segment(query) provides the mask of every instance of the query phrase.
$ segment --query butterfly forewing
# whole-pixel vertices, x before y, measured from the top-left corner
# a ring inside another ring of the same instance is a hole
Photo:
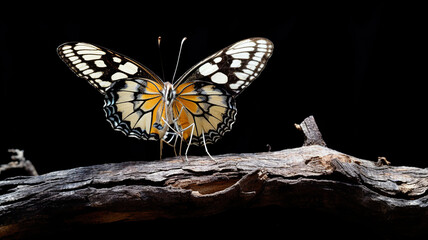
[[[273,43],[269,40],[265,38],[250,38],[238,42],[217,52],[194,66],[181,77],[180,78],[175,85],[176,86],[185,82],[197,80],[207,81],[220,86],[233,96],[238,95],[256,79],[264,68],[273,51]]]
[[[72,42],[70,43],[65,43],[58,47],[57,52],[60,57],[76,75],[86,80],[100,92],[104,95],[108,88],[112,86],[112,83],[118,80],[133,77],[140,77],[150,79],[162,84],[162,82],[159,77],[150,70],[141,64],[125,56],[105,48],[88,43],[78,42]]]
[[[174,85],[177,91],[177,100],[174,106],[174,116],[177,116],[183,130],[183,138],[188,141],[193,130],[192,144],[203,145],[204,141],[207,143],[214,143],[223,136],[226,132],[230,131],[235,119],[237,111],[234,98],[253,82],[264,68],[273,51],[273,45],[270,40],[263,38],[250,38],[238,42],[215,53],[194,66],[183,75]],[[193,123],[194,129],[190,127]]]

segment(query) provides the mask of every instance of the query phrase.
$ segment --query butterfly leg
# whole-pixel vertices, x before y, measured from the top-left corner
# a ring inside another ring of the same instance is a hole
[[[165,143],[173,148],[174,148],[175,157],[176,155],[177,157],[177,153],[175,147],[176,149],[177,139],[178,138],[177,135],[174,133],[169,133],[165,135],[163,139],[161,139],[162,142],[166,142]],[[174,135],[169,139],[167,141],[167,135]],[[175,140],[173,144],[171,143],[174,139],[175,139]]]
[[[178,137],[178,135],[175,135],[174,145],[173,149],[174,147],[174,153],[176,157],[179,156],[181,156],[181,148],[178,156],[176,149],[176,148]]]
[[[179,155],[181,156],[183,141],[183,134],[185,130],[190,129],[188,128],[192,126],[189,126],[184,129],[181,129],[181,127],[178,123],[178,121],[181,115],[184,108],[184,106],[182,106],[176,118],[173,118],[173,122],[177,131],[178,136],[180,136],[181,140],[180,139]],[[182,130],[177,130],[180,129]]]
[[[160,160],[162,160],[162,156],[163,146],[163,140],[161,140],[160,143]]]
[[[185,152],[185,158],[187,162],[188,160],[188,151],[190,147],[192,140],[194,129],[194,123],[193,123],[187,127],[186,130],[190,127],[192,127],[192,128],[189,141],[188,144],[188,145]]]
[[[192,127],[190,137],[187,148],[186,147],[185,156],[186,161],[190,161],[188,159],[188,151],[192,142],[192,139],[195,126],[193,122],[192,124],[187,127],[181,131],[183,132],[191,127]],[[210,154],[207,147],[204,134],[202,131],[202,134],[205,150],[207,154],[211,159],[215,161],[215,160]]]
[[[207,145],[205,139],[204,132],[202,132],[202,135],[204,144],[205,150],[207,154],[211,159],[212,160],[214,160],[215,162],[215,160],[210,154],[208,151]]]
[[[165,141],[167,144],[174,148],[175,157],[176,156],[178,156],[177,153],[176,149],[177,141],[179,137],[181,138],[180,147],[179,155],[181,156],[181,145],[182,139],[183,137],[181,132],[184,130],[181,130],[180,132],[175,129],[162,117],[162,121],[167,125],[167,127],[173,131],[173,133],[170,133],[174,135],[174,137],[167,141]],[[174,144],[171,144],[171,143],[173,139],[175,139]],[[167,133],[165,136],[167,136],[168,132]],[[176,121],[175,119],[174,122]]]
[[[182,148],[183,138],[181,137],[179,149],[179,156],[181,157]]]

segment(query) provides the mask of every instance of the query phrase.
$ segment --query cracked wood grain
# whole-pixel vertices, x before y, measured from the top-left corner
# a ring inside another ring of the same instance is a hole
[[[39,176],[10,178],[0,182],[0,237],[11,238],[30,235],[52,226],[72,226],[76,224],[102,224],[123,221],[138,221],[164,218],[171,219],[179,219],[198,216],[208,216],[239,208],[259,208],[269,206],[278,206],[286,208],[315,208],[339,214],[347,213],[362,219],[367,219],[392,226],[392,231],[421,231],[428,227],[428,170],[414,167],[384,165],[351,156],[320,145],[310,145],[302,147],[273,152],[215,155],[215,162],[206,157],[189,157],[188,163],[180,158],[172,158],[151,162],[127,162],[97,165],[53,172]]]
[[[34,177],[19,177],[0,182],[0,235],[5,236],[35,229],[61,220],[64,224],[82,223],[95,224],[122,221],[135,221],[162,218],[177,218],[210,215],[241,207],[260,207],[274,205],[289,207],[306,207],[316,195],[320,200],[312,204],[333,211],[344,208],[361,215],[376,217],[383,221],[386,213],[389,219],[402,219],[400,213],[404,210],[420,220],[418,227],[427,226],[428,204],[428,170],[411,167],[376,166],[375,162],[360,159],[317,145],[273,152],[249,154],[229,154],[216,156],[216,161],[209,160],[205,157],[190,157],[189,162],[185,162],[178,158],[173,158],[155,162],[129,162],[98,165],[54,172]]]

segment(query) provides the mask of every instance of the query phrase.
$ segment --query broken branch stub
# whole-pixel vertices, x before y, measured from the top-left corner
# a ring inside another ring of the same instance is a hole
[[[327,146],[323,139],[318,127],[313,116],[311,115],[305,119],[299,124],[294,124],[297,129],[302,131],[304,135],[304,141],[303,146],[315,145],[326,146]]]

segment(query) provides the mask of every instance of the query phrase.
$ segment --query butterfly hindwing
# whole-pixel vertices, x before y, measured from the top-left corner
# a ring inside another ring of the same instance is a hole
[[[182,132],[184,140],[188,141],[193,134],[191,143],[197,145],[201,146],[205,143],[214,143],[223,136],[226,132],[230,131],[235,120],[237,111],[234,98],[222,88],[214,84],[204,81],[200,81],[196,80],[187,82],[179,85],[176,89],[177,95],[176,100],[172,106],[173,115],[179,125]]]
[[[155,81],[143,78],[130,78],[118,80],[106,93],[105,98],[104,110],[108,121],[114,129],[122,132],[128,136],[146,140],[158,140],[165,134],[166,128],[160,129],[158,126],[164,125],[161,118],[166,119],[166,114],[165,106],[161,92],[159,91],[162,86]]]
[[[158,140],[164,136],[167,130],[165,122],[166,120],[170,126],[175,126],[177,131],[182,133],[184,140],[189,142],[192,137],[191,144],[202,146],[204,143],[214,143],[219,139],[227,132],[231,130],[232,125],[235,121],[236,111],[235,99],[223,89],[211,83],[203,81],[195,81],[183,83],[176,88],[176,97],[170,106],[166,105],[163,97],[159,90],[161,86],[154,81],[146,79],[131,78],[133,79],[122,79],[114,83],[112,87],[106,92],[104,109],[107,119],[115,130],[119,130],[128,136],[146,140]]]
[[[175,84],[175,86],[187,81],[200,80],[210,82],[223,88],[229,93],[234,96],[238,95],[256,79],[264,68],[273,51],[273,43],[269,40],[265,38],[250,38],[238,42],[215,53],[194,66],[183,75]]]
[[[133,77],[141,77],[156,81],[161,84],[163,84],[159,77],[146,67],[139,63],[125,56],[105,48],[88,43],[78,42],[71,42],[60,45],[57,50],[59,56],[76,75],[86,80],[100,92],[104,95],[108,88],[112,86],[113,82],[121,79]]]

